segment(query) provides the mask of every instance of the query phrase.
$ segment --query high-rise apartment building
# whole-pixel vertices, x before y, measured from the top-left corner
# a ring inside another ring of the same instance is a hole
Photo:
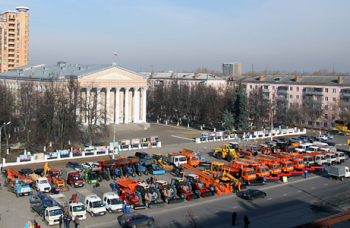
[[[29,51],[29,13],[27,13],[30,7],[20,6],[15,8],[17,11],[8,10],[0,13],[0,72],[5,72],[12,68],[25,65],[28,65]]]
[[[242,69],[243,63],[237,62],[233,62],[235,63],[223,63],[223,72],[224,76],[241,76],[242,74]]]

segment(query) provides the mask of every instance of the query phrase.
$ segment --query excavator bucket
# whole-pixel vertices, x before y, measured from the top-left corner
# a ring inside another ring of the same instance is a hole
[[[166,165],[164,167],[163,165],[163,169],[166,171],[164,172],[172,172],[174,169],[175,168],[171,165]]]

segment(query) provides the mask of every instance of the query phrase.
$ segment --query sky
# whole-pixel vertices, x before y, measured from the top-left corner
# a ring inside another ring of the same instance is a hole
[[[222,63],[233,62],[243,62],[243,72],[251,71],[254,64],[254,71],[271,70],[312,72],[323,69],[333,70],[345,73],[350,71],[350,1],[346,0],[222,0],[218,1],[200,0],[101,0],[97,1],[87,0],[27,0],[0,0],[0,11],[15,10],[16,6],[29,6],[30,19],[29,64],[53,64],[59,61],[65,61],[69,64],[108,64],[115,62],[122,67],[135,71],[172,71],[176,72],[193,71],[201,67],[222,72]],[[117,58],[112,54],[118,52]]]

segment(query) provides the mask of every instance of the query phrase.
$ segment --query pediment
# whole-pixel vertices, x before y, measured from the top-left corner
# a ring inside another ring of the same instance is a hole
[[[127,80],[132,80],[132,78],[119,74],[115,72],[113,72],[106,75],[102,76],[96,78],[96,80],[124,80],[122,81]]]

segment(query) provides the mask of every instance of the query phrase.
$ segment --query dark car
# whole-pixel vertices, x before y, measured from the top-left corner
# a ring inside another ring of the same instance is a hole
[[[83,170],[83,168],[79,163],[72,161],[71,162],[67,162],[66,168],[70,168],[69,167],[74,169],[80,172],[84,171]]]
[[[120,222],[123,227],[128,227],[135,228],[140,226],[145,225],[151,226],[154,222],[154,218],[149,216],[133,212],[134,213],[124,214],[122,216]]]
[[[331,135],[339,135],[340,133],[340,131],[338,130],[333,130],[326,132],[329,133]]]
[[[38,175],[43,177],[44,175],[44,168],[39,168],[35,170],[34,169],[34,173]]]
[[[327,143],[329,147],[330,146],[336,146],[336,143],[328,141],[322,141],[323,143]]]
[[[30,168],[24,168],[20,170],[19,169],[18,173],[23,176],[27,177],[34,173]]]
[[[266,195],[266,193],[260,190],[254,189],[249,189],[247,190],[242,192],[242,198],[251,200],[257,198],[264,198]]]
[[[303,135],[298,138],[305,142],[313,142],[314,140],[314,138],[306,135]]]

